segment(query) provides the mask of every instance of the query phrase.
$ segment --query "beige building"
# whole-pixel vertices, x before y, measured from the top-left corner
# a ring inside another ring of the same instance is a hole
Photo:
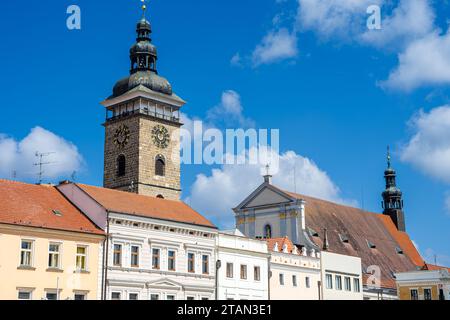
[[[0,180],[0,300],[67,300],[94,300],[100,298],[101,278],[101,249],[104,239],[103,232],[99,229],[85,216],[77,209],[55,188],[51,186],[36,185]]]

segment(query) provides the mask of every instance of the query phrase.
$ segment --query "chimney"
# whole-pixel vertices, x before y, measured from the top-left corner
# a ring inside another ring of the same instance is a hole
[[[323,248],[324,251],[328,251],[329,249],[329,244],[327,230],[325,227],[324,232]]]

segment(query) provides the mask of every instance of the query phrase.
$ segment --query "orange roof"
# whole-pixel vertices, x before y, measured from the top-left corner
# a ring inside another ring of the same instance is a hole
[[[365,211],[355,208],[289,192],[282,191],[297,199],[302,199],[306,201],[306,226],[319,234],[311,238],[319,247],[323,247],[323,239],[324,229],[327,229],[329,245],[329,251],[341,254],[361,257],[364,270],[373,265],[381,267],[383,286],[395,287],[394,273],[414,270],[424,265],[424,261],[406,233],[398,231],[390,217],[380,214]],[[376,248],[369,248],[368,241],[376,246]],[[397,247],[401,249],[403,254],[398,253]],[[342,237],[348,238],[346,242],[342,241]]]
[[[288,252],[291,253],[294,251],[295,246],[292,242],[288,237],[283,237],[285,238],[279,238],[267,239],[268,248],[270,251],[274,251],[274,248],[277,243],[278,245],[278,250],[281,252],[283,249],[284,245],[287,245]]]
[[[80,184],[75,184],[80,188],[107,210],[107,211],[126,214],[179,222],[215,228],[216,226],[200,214],[181,201],[176,201],[147,196],[121,191],[103,188]]]
[[[448,270],[450,273],[450,268],[446,267],[440,266],[429,264],[425,264],[424,268],[422,269],[427,270],[433,271],[438,270]]]
[[[35,185],[5,180],[0,179],[0,223],[51,229],[78,232],[98,234],[104,234],[104,232],[98,228],[81,212],[75,207],[53,186]]]

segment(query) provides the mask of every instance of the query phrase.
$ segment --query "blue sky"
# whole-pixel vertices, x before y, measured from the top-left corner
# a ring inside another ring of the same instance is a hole
[[[342,1],[340,7],[327,0],[317,2],[305,0],[207,1],[154,1],[149,4],[149,17],[153,27],[153,41],[159,49],[159,73],[170,80],[176,93],[189,102],[182,110],[190,118],[206,119],[210,109],[223,107],[228,93],[241,109],[239,116],[250,120],[259,128],[280,128],[280,145],[286,163],[295,163],[303,176],[298,177],[299,191],[338,201],[355,203],[371,211],[380,212],[387,144],[393,148],[393,163],[398,173],[398,183],[404,194],[408,232],[426,258],[431,259],[436,254],[440,263],[450,264],[450,113],[449,109],[450,61],[450,37],[446,35],[449,6],[446,2],[421,0],[403,1],[362,0],[360,5],[351,5],[352,1]],[[37,136],[43,136],[61,147],[43,144],[41,151],[57,151],[66,155],[57,162],[77,171],[76,180],[101,186],[103,165],[103,129],[104,111],[99,102],[111,94],[114,83],[129,72],[128,50],[135,38],[135,24],[139,17],[139,1],[74,0],[70,1],[26,1],[1,1],[0,6],[0,27],[2,31],[1,69],[2,109],[0,128],[0,150],[6,158],[6,150],[19,154],[31,149]],[[207,186],[225,180],[235,182],[240,169],[183,165],[183,198],[219,224],[228,227],[233,219],[228,208],[243,199],[248,191],[257,187],[261,180],[255,170],[250,170],[244,187],[235,189],[227,201],[217,201],[217,207],[200,200]],[[17,179],[35,182],[33,157],[28,154],[16,161],[3,159],[2,177],[11,178],[15,169]],[[367,5],[381,4],[383,29],[370,34],[365,27]],[[66,9],[71,3],[81,7],[82,29],[71,31],[66,28]],[[46,179],[54,182],[70,177],[70,173],[59,170]],[[321,183],[303,181],[301,177],[317,177],[328,191],[320,194]],[[279,177],[283,187],[292,189],[292,185]],[[221,185],[214,190],[221,193],[227,185]]]

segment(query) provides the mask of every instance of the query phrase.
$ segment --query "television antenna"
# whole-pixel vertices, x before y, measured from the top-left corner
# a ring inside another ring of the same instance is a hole
[[[39,178],[38,184],[42,184],[42,180],[44,172],[44,166],[56,163],[54,162],[44,162],[44,159],[49,156],[53,154],[55,154],[55,152],[41,153],[38,151],[36,151],[35,155],[38,160],[39,161],[33,164],[34,166],[38,166],[39,168],[38,176]]]

